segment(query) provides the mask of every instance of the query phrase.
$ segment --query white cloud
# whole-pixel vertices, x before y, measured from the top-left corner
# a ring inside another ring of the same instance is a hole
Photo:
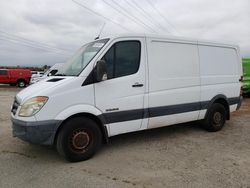
[[[92,13],[69,0],[9,0],[7,1],[0,1],[0,65],[35,64],[39,65],[50,64],[64,61],[78,48],[84,43],[92,40],[98,33],[103,23],[107,22],[102,35],[106,35],[128,31]],[[234,43],[240,45],[243,56],[250,56],[250,10],[250,0],[241,0],[237,1],[233,0],[174,0],[113,0],[124,8],[124,15],[128,12],[130,16],[135,16],[149,26],[156,30],[161,34],[169,34],[167,30],[172,34],[177,35],[182,35],[187,37],[213,40]],[[141,25],[134,23],[132,19],[124,16],[119,12],[113,9],[102,0],[96,0],[92,1],[84,0],[77,0],[81,3],[127,28],[137,33],[148,33],[150,32]],[[59,48],[68,49],[69,53],[62,54],[50,53],[40,49],[36,49],[25,46],[21,44],[6,41],[6,35],[1,31],[35,41],[44,43]],[[134,2],[135,2],[147,12],[147,16],[136,8]],[[152,3],[164,16],[163,18],[147,1]],[[114,6],[116,6],[112,0],[104,0]],[[167,18],[168,23],[164,18]],[[167,28],[165,30],[161,27]]]

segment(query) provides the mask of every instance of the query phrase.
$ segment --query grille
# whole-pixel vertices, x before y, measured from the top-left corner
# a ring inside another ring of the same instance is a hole
[[[16,97],[12,106],[11,112],[15,115],[19,105],[18,101],[16,99]]]

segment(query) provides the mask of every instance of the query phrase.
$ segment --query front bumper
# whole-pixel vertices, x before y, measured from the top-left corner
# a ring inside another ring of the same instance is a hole
[[[15,119],[13,117],[11,118],[12,124],[12,129],[13,137],[17,137],[21,139],[22,140],[35,144],[48,145],[53,145],[56,132],[62,121],[58,120],[36,121],[32,122],[28,122]]]

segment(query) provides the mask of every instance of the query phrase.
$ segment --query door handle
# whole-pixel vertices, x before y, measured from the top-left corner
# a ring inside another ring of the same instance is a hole
[[[131,86],[133,87],[143,87],[143,84],[136,83]]]

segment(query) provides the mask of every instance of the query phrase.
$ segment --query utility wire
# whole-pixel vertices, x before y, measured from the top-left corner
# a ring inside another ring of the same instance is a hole
[[[150,20],[149,20],[146,18],[147,16],[148,15],[144,16],[146,15],[142,12],[141,11],[141,10],[137,8],[139,7],[137,7],[129,1],[127,0],[123,0],[125,1],[128,6],[129,4],[129,7],[133,9],[137,9],[139,14],[143,15],[143,17],[145,17],[147,21],[148,21],[154,26],[156,26],[156,24]]]
[[[152,31],[155,33],[159,33],[150,26],[144,23],[143,21],[131,14],[131,12],[130,12],[120,5],[120,4],[113,0],[111,0],[113,3],[125,12],[128,14],[126,15],[130,15],[128,16],[135,18],[133,19],[137,20],[142,24],[147,27]]]
[[[30,44],[23,41],[21,41],[17,39],[6,36],[5,35],[3,39],[3,36],[0,36],[0,40],[2,40],[10,42],[17,44],[21,44],[21,45],[33,48],[42,50],[47,52],[54,53],[62,55],[65,55],[65,53],[61,53],[57,51],[53,51],[49,49],[45,48],[44,48]]]
[[[57,48],[44,43],[33,41],[19,36],[8,33],[0,30],[0,35],[2,35],[6,36],[11,37],[18,40],[23,41],[32,45],[35,45],[40,47],[45,48],[52,50],[68,52],[70,51],[65,49],[59,48]]]
[[[45,51],[50,53],[54,53],[58,54],[63,55],[65,56],[67,53],[56,51],[46,48],[41,47],[36,45],[33,45],[29,43],[13,38],[5,36],[4,35],[4,39],[3,36],[0,36],[0,39],[3,40],[17,44],[33,48]]]
[[[125,0],[127,3],[132,5],[133,6],[142,13],[143,13],[144,17],[146,17],[151,20],[151,24],[152,22],[153,24],[158,26],[163,30],[168,32],[169,34],[170,32],[171,31],[167,28],[166,28],[159,23],[158,21],[148,14],[148,12],[141,6],[136,2],[138,1],[131,0],[131,2],[127,0]]]
[[[24,46],[37,49],[42,50],[49,53],[53,53],[62,55],[66,55],[64,54],[59,52],[51,51],[47,49],[42,48],[35,46],[34,46],[24,43],[21,42],[13,39],[4,38],[0,38],[0,40],[1,40],[5,41],[10,42]]]
[[[110,0],[120,8],[120,10],[114,6],[110,3],[104,0],[102,0],[103,2],[115,10],[120,14],[121,14],[127,18],[128,18],[134,22],[135,23],[147,29],[148,30],[150,30],[154,32],[155,33],[157,33],[153,28],[149,26],[139,19],[134,16],[132,16],[130,12],[129,12],[118,4],[118,3],[112,0]],[[124,13],[125,12],[127,13]]]
[[[14,43],[23,44],[25,46],[31,47],[45,51],[59,54],[63,55],[67,54],[67,53],[60,51],[48,48],[41,46],[31,43],[15,38],[10,36],[4,35],[4,36],[0,34],[1,39],[7,41]]]
[[[150,0],[146,0],[151,7],[168,23],[168,25],[170,25],[176,32],[180,33],[173,24],[171,24],[168,20],[158,9]]]
[[[78,5],[92,13],[109,21],[114,24],[119,26],[125,30],[130,31],[128,32],[132,32],[133,31],[129,29],[118,23],[107,17],[106,17],[99,13],[89,8],[83,4],[80,3],[74,0],[71,1]]]
[[[124,0],[124,3],[125,1],[128,6],[129,4],[129,7],[133,9],[137,9],[138,10],[138,14],[139,12],[142,16],[143,15],[144,18],[145,16],[144,12],[140,11],[142,10],[140,9],[136,6],[133,4],[131,4],[133,3],[127,0]],[[151,24],[155,25],[155,23],[151,22],[152,21],[147,19],[147,22],[148,20]],[[147,18],[147,15],[146,16]]]

